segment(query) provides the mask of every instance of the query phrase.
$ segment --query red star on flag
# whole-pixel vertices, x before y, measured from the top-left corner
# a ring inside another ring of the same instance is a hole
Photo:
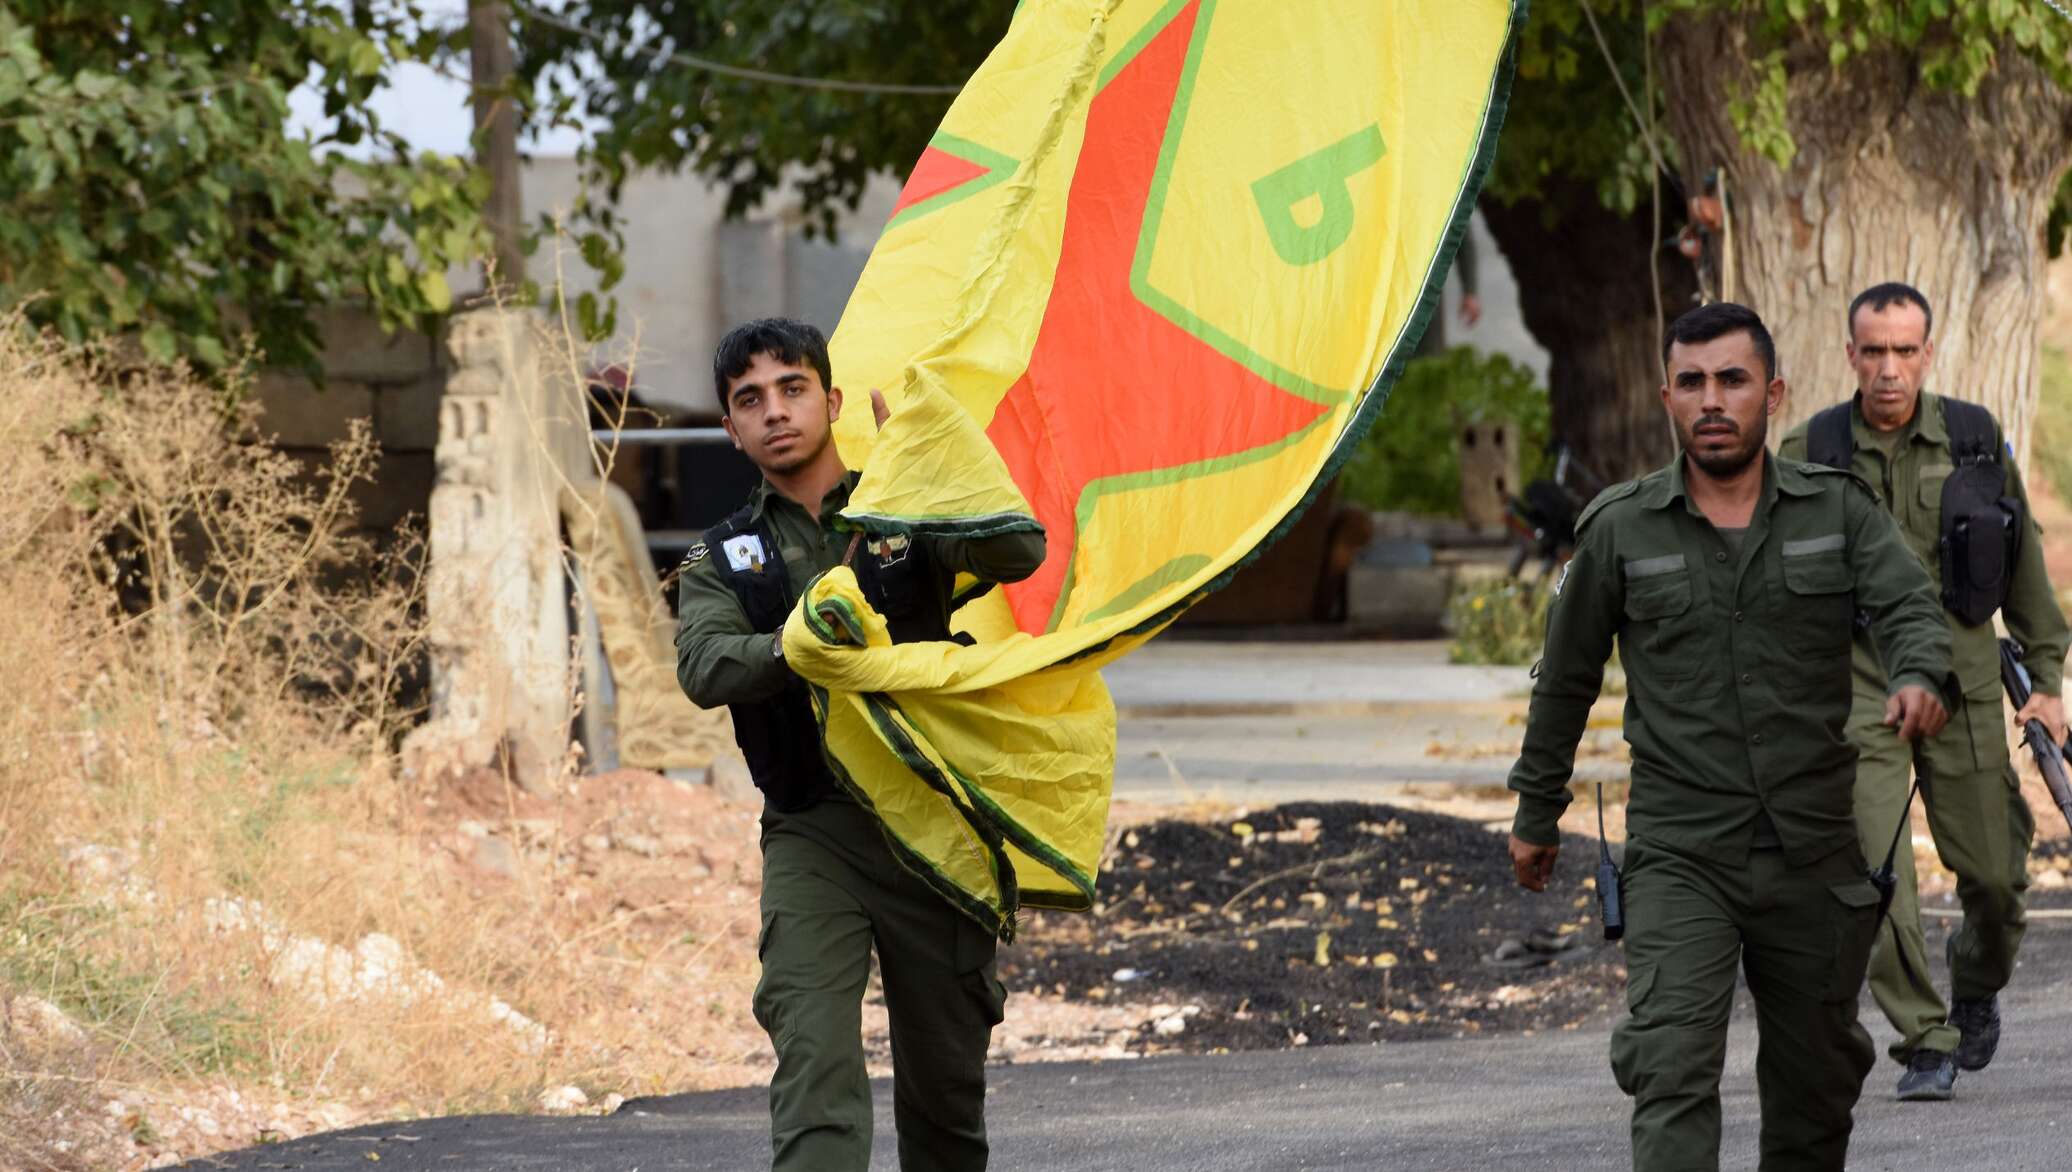
[[[1185,475],[1188,466],[1276,443],[1313,422],[1329,408],[1281,389],[1144,303],[1132,288],[1131,275],[1165,140],[1181,131],[1173,115],[1201,11],[1199,0],[1180,9],[1091,101],[1082,149],[1069,191],[1061,251],[1052,291],[1027,369],[1000,403],[987,431],[1049,535],[1047,560],[1033,577],[1005,589],[1019,628],[1036,634],[1053,627],[1062,613],[1077,545],[1078,513],[1090,485],[1121,476]],[[1211,247],[1213,242],[1167,239],[1166,247]]]

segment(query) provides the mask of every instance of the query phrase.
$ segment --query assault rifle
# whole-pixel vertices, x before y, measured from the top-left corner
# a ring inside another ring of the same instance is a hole
[[[2072,777],[2068,777],[2066,752],[2064,747],[2055,743],[2041,721],[2031,719],[2024,723],[2023,737],[2036,760],[2053,800],[2067,819],[2068,825],[2072,825]],[[2010,637],[1999,639],[2002,683],[2017,711],[2029,701],[2032,691],[2031,678],[2024,664],[2024,648]]]

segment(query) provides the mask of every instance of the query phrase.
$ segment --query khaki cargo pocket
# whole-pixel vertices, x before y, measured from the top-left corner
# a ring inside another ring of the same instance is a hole
[[[1920,470],[1918,482],[1918,502],[1922,507],[1939,512],[1944,488],[1947,480],[1955,469],[1951,464],[1924,465]]]
[[[1837,1002],[1856,999],[1864,984],[1869,956],[1878,929],[1877,906],[1880,898],[1876,887],[1866,878],[1855,878],[1831,885],[1834,951],[1833,967],[1824,1001]]]
[[[1946,740],[1959,736],[1968,737],[1973,769],[1980,772],[2000,771],[2013,788],[2019,790],[2019,781],[2014,772],[2014,753],[2030,754],[2025,740],[2017,740],[2011,746],[2009,728],[2004,722],[2001,696],[1996,692],[1991,698],[1980,701],[1967,699],[1962,706],[1962,712],[1952,712],[1952,724],[1962,721],[1963,729],[1947,728],[1940,738]]]

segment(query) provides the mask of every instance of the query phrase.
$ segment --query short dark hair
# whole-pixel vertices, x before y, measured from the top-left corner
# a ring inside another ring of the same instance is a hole
[[[730,411],[728,390],[731,381],[745,373],[759,354],[767,354],[781,363],[809,366],[819,374],[825,391],[834,386],[826,338],[818,328],[801,320],[786,318],[765,318],[750,321],[734,328],[721,341],[714,355],[713,366],[717,395],[723,416]]]
[[[1929,302],[1918,289],[1900,282],[1886,282],[1871,286],[1858,294],[1851,302],[1846,323],[1851,339],[1854,339],[1854,321],[1858,311],[1867,305],[1875,312],[1882,311],[1897,303],[1910,303],[1919,307],[1924,313],[1924,339],[1932,329],[1933,312]]]
[[[1777,361],[1774,340],[1759,315],[1744,305],[1728,302],[1714,302],[1687,311],[1668,325],[1663,342],[1663,360],[1666,367],[1671,349],[1676,343],[1693,344],[1711,341],[1735,332],[1748,332],[1764,365],[1766,382],[1777,377]]]

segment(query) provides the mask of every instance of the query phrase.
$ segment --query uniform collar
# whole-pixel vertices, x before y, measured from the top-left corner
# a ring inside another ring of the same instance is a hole
[[[852,491],[860,480],[860,471],[847,471],[823,497],[819,514],[823,519],[846,505]],[[780,501],[798,507],[776,490],[766,478],[760,481],[752,492],[749,503],[751,521],[758,522],[762,520],[767,506],[773,501]]]
[[[1690,513],[1700,515],[1696,506],[1690,502],[1686,481],[1686,460],[1680,450],[1670,465],[1650,475],[1638,501],[1645,509],[1664,510],[1681,499]],[[1757,517],[1766,514],[1780,492],[1793,496],[1816,496],[1821,490],[1802,472],[1784,465],[1765,451],[1762,488],[1756,511]]]
[[[1947,446],[1949,441],[1945,423],[1941,397],[1923,390],[1920,395],[1914,416],[1900,432],[1902,442],[1909,442],[1916,438],[1938,446]],[[1853,437],[1859,447],[1872,442],[1879,433],[1874,431],[1866,421],[1861,404],[1861,390],[1852,399],[1851,418]]]

